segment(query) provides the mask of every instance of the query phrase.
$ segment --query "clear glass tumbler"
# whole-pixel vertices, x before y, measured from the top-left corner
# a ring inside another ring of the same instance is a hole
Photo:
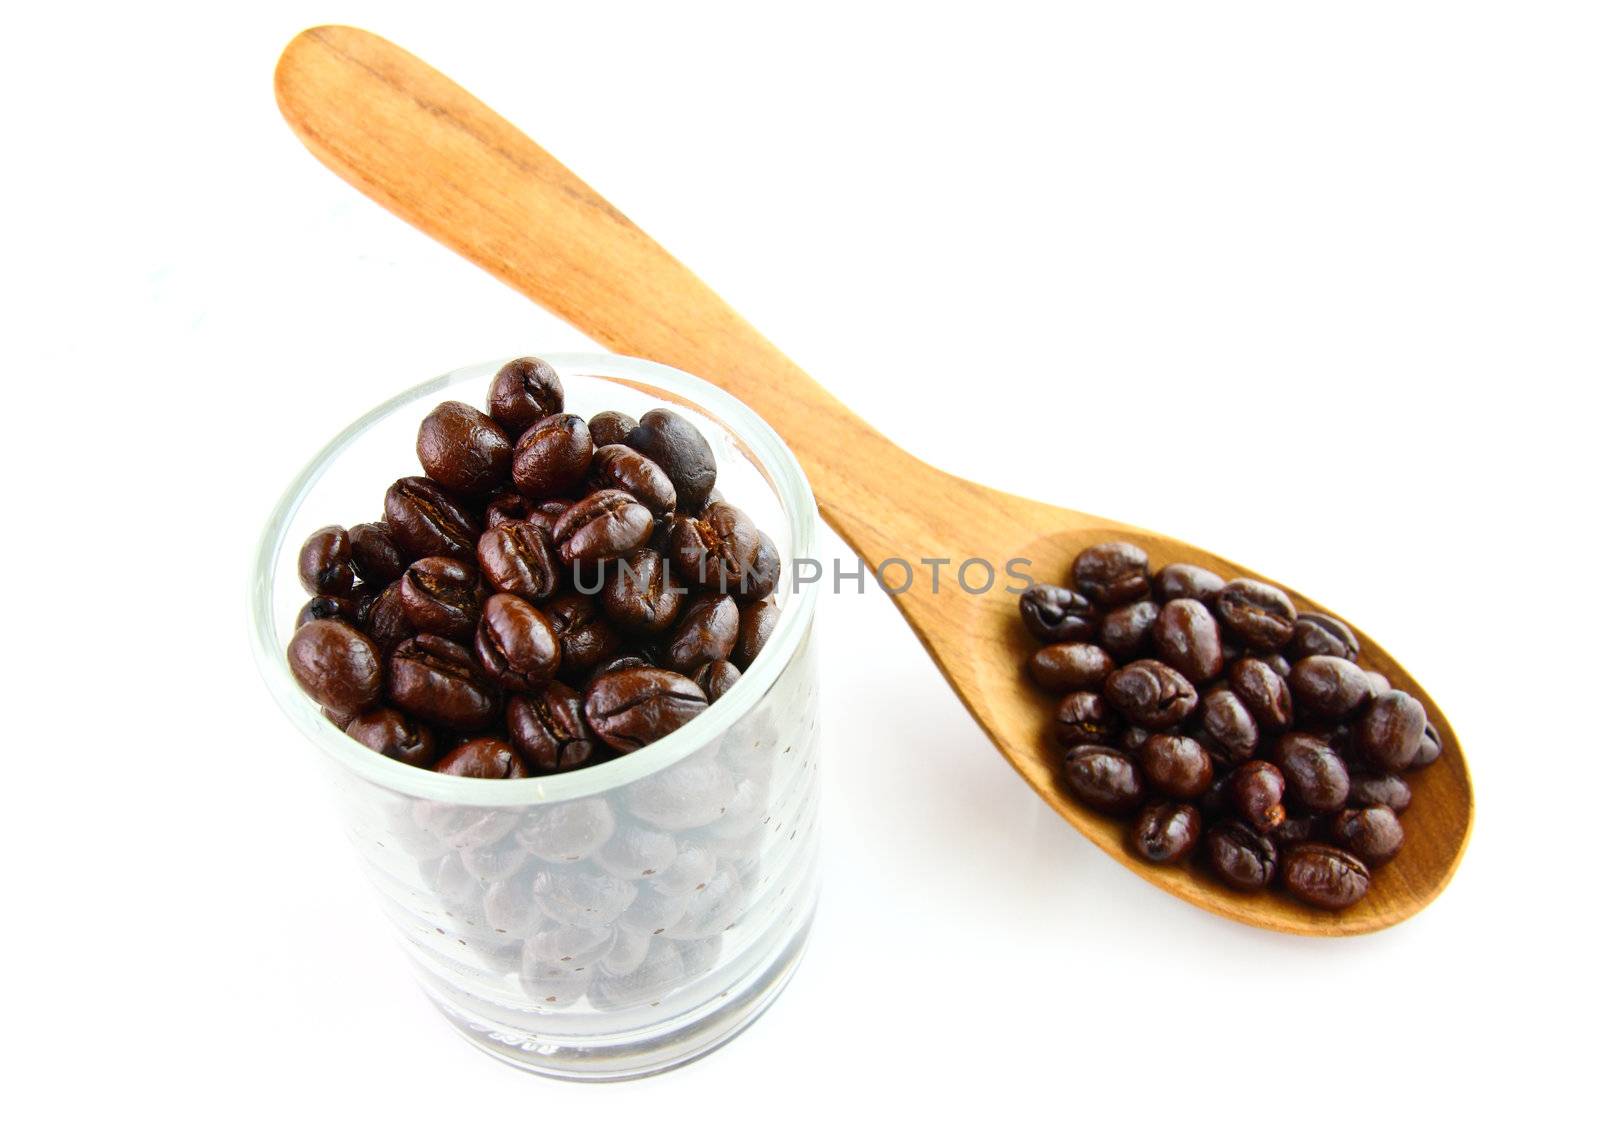
[[[253,639],[260,671],[283,711],[310,742],[333,786],[346,828],[431,1000],[471,1043],[524,1069],[573,1079],[613,1079],[648,1074],[686,1062],[735,1036],[775,998],[798,964],[817,897],[818,708],[812,633],[817,585],[796,582],[795,560],[815,559],[817,515],[808,484],[795,458],[773,430],[744,405],[702,380],[662,365],[604,354],[546,356],[564,380],[568,408],[586,415],[612,408],[636,416],[653,407],[670,407],[700,427],[717,456],[720,490],[774,539],[783,558],[779,620],[764,650],[730,692],[682,730],[631,754],[579,771],[548,777],[493,782],[443,775],[393,762],[356,744],[326,720],[289,674],[284,654],[304,595],[294,570],[298,545],[316,527],[380,518],[383,491],[395,477],[418,471],[414,442],[417,423],[440,400],[459,399],[481,407],[498,363],[463,368],[398,395],[341,432],[307,466],[277,504],[260,541],[251,588]]]

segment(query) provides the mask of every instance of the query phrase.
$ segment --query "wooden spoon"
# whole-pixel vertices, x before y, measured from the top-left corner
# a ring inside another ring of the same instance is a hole
[[[680,263],[524,134],[445,76],[385,40],[358,29],[330,26],[304,31],[285,50],[275,74],[278,103],[289,124],[315,156],[362,192],[615,351],[667,363],[711,380],[749,405],[784,435],[810,478],[822,515],[873,568],[892,557],[950,556],[945,589],[934,595],[925,574],[893,599],[970,712],[1033,789],[1095,844],[1152,884],[1220,916],[1279,931],[1319,935],[1357,934],[1390,926],[1414,914],[1439,894],[1461,859],[1473,818],[1473,793],[1462,752],[1449,724],[1423,689],[1364,632],[1362,662],[1421,700],[1444,744],[1441,760],[1413,777],[1416,799],[1404,819],[1406,843],[1396,860],[1376,873],[1367,898],[1340,914],[1317,912],[1277,893],[1240,895],[1186,869],[1150,866],[1124,850],[1124,824],[1085,809],[1057,789],[1048,726],[1054,704],[1028,684],[1021,668],[1033,645],[1020,626],[1014,594],[949,591],[948,573],[970,556],[1003,568],[1010,557],[1030,558],[1036,577],[1059,580],[1079,549],[1107,539],[1127,539],[1149,551],[1152,567],[1179,560],[1209,567],[1227,577],[1256,574],[1190,544],[1101,518],[995,491],[933,468],[895,446],[807,376]],[[1325,610],[1289,590],[1298,608]]]

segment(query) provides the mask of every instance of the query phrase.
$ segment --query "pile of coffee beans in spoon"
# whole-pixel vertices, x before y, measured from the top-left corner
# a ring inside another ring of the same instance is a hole
[[[776,623],[780,560],[774,541],[716,491],[717,466],[710,446],[690,421],[665,408],[634,418],[609,410],[585,419],[565,410],[562,381],[545,361],[523,357],[500,368],[488,394],[487,413],[457,400],[441,403],[419,425],[415,451],[425,475],[401,477],[385,493],[382,520],[313,532],[299,552],[298,577],[312,597],[300,613],[286,655],[296,681],[350,737],[398,762],[474,778],[516,778],[572,771],[637,749],[674,732],[726,693],[760,652]]]
[[[1395,857],[1405,839],[1400,820],[1412,797],[1405,775],[1438,759],[1441,743],[1420,702],[1360,665],[1358,638],[1335,616],[1298,612],[1284,591],[1258,580],[1224,579],[1206,568],[1174,562],[1151,575],[1147,553],[1130,543],[1112,542],[1084,549],[1070,566],[1072,587],[1035,583],[1020,596],[1021,621],[1042,646],[1029,658],[1028,671],[1036,685],[1060,697],[1052,730],[1059,747],[1058,780],[1076,799],[1102,813],[1130,819],[1128,846],[1153,863],[1202,862],[1225,885],[1249,893],[1277,886],[1304,903],[1329,910],[1345,909],[1365,896],[1375,869]]]

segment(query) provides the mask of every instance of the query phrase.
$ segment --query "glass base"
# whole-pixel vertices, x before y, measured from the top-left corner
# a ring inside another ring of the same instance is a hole
[[[603,1039],[558,1041],[532,1036],[523,1031],[463,1012],[423,981],[423,990],[456,1031],[483,1052],[521,1069],[546,1076],[574,1081],[605,1082],[639,1078],[680,1067],[724,1045],[750,1025],[781,993],[798,967],[810,933],[813,918],[809,918],[770,962],[747,977],[737,990],[724,991],[666,1026],[642,1031],[621,1042]]]

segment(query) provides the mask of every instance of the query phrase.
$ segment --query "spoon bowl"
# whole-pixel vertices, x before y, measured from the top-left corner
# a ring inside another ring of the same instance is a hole
[[[1078,550],[1106,539],[1128,539],[1149,552],[1153,566],[1180,560],[1211,568],[1226,578],[1254,573],[1178,540],[984,487],[929,466],[892,443],[806,375],[692,273],[523,133],[442,74],[403,50],[360,29],[328,26],[305,31],[285,49],[275,77],[278,103],[288,123],[313,154],[357,189],[613,350],[677,366],[726,388],[782,432],[809,476],[822,515],[873,568],[940,557],[952,573],[971,558],[1003,571],[1012,558],[1029,558],[1034,578],[1060,582]],[[1001,752],[1039,795],[1100,848],[1156,886],[1221,916],[1269,929],[1311,935],[1346,935],[1382,929],[1416,913],[1439,894],[1460,861],[1472,825],[1472,787],[1458,742],[1435,702],[1400,666],[1363,632],[1361,662],[1421,700],[1444,746],[1438,762],[1414,777],[1415,798],[1403,821],[1408,840],[1396,859],[1376,874],[1366,898],[1337,915],[1313,910],[1275,893],[1244,895],[1181,868],[1151,866],[1124,850],[1123,824],[1079,806],[1056,787],[1052,762],[1061,752],[1047,736],[1053,704],[1027,681],[1022,668],[1033,646],[1020,625],[1015,596],[1000,587],[975,593],[918,574],[892,598],[955,691]],[[1299,609],[1327,611],[1286,588]]]

